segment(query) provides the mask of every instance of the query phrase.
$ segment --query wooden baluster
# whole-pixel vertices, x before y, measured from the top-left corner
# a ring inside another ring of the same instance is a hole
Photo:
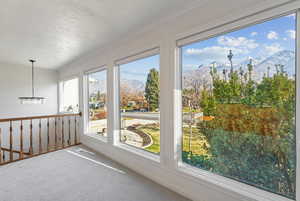
[[[75,144],[77,144],[77,121],[76,116],[73,117],[75,117],[74,121],[75,121],[74,125],[75,129],[74,133],[75,137]]]
[[[33,153],[33,128],[32,119],[30,119],[30,141],[29,154],[32,155]]]
[[[2,147],[2,136],[1,138],[2,131],[0,127],[0,164],[2,164],[3,160]]]
[[[80,144],[80,135],[78,131],[78,130],[80,127],[79,122],[81,122],[77,120],[77,125],[76,123],[77,127],[77,131],[78,135],[77,144]],[[78,117],[80,118],[81,116],[81,112],[80,112]]]
[[[64,132],[64,117],[62,117],[62,147],[63,149],[65,145]]]
[[[10,151],[10,155],[9,153],[10,158],[9,156],[11,163],[13,160],[13,133],[12,135],[13,130],[12,125],[12,121],[10,121],[10,130],[9,128],[10,132],[10,138],[9,136],[10,141],[9,139],[10,145],[10,150],[9,148]]]
[[[47,118],[47,152],[49,152],[50,148],[50,136],[49,123],[49,118]]]
[[[43,153],[42,152],[42,126],[41,119],[39,119],[39,154]]]
[[[19,158],[22,159],[24,158],[23,151],[23,122],[21,119],[20,130],[20,151]]]
[[[69,128],[68,129],[69,133],[68,138],[68,146],[72,145],[71,144],[71,120],[69,116],[68,120]]]
[[[57,119],[55,116],[55,151],[57,148]]]

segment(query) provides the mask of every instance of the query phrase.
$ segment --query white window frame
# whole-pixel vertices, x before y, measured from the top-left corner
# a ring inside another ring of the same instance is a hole
[[[295,8],[289,5],[283,8],[278,7],[267,10],[224,24],[196,33],[191,32],[185,37],[178,38],[176,41],[175,58],[175,67],[174,74],[175,78],[174,89],[182,89],[181,83],[182,79],[181,51],[181,47],[193,43],[206,40],[207,39],[231,32],[242,29],[249,26],[265,22],[281,16],[283,16],[294,13],[296,14],[296,73],[296,132],[296,148],[297,152],[296,181],[296,201],[300,201],[300,124],[300,57],[299,53],[300,43],[300,7]],[[181,172],[199,179],[208,183],[209,184],[213,184],[222,187],[224,193],[228,193],[228,191],[250,198],[257,200],[291,201],[292,199],[266,191],[250,185],[215,174],[205,170],[191,166],[182,162],[182,96],[181,90],[174,93],[174,107],[173,109],[175,144],[176,149],[174,155],[176,155],[176,169]]]
[[[102,66],[95,68],[92,69],[84,72],[83,81],[83,110],[84,110],[83,114],[84,126],[83,125],[84,135],[86,135],[102,141],[106,143],[108,142],[109,133],[108,130],[108,125],[109,117],[108,119],[109,113],[109,108],[107,107],[107,115],[106,119],[107,123],[107,136],[99,136],[95,134],[97,133],[93,133],[89,131],[89,82],[88,78],[90,74],[95,73],[106,71],[106,91],[108,94],[108,90],[109,78],[108,69],[107,65],[102,65]],[[109,98],[107,94],[106,99],[107,105],[109,104]]]
[[[70,112],[66,112],[62,110],[62,108],[64,104],[63,96],[64,90],[64,83],[71,80],[76,79],[78,80],[77,88],[78,92],[78,98],[77,96],[78,102],[78,111],[80,114],[80,77],[78,75],[74,75],[76,76],[73,76],[63,79],[58,82],[58,113],[61,114],[65,114]],[[61,88],[61,83],[63,84]]]
[[[148,49],[138,53],[119,59],[117,59],[114,63],[114,70],[116,78],[115,80],[114,78],[114,84],[116,87],[114,95],[115,97],[114,109],[115,113],[115,120],[116,122],[114,130],[114,139],[113,144],[114,146],[127,151],[146,158],[156,162],[160,164],[160,155],[162,154],[157,155],[130,145],[120,142],[121,129],[120,131],[121,124],[120,101],[120,66],[124,64],[126,64],[142,59],[157,55],[160,57],[160,48],[158,47],[153,47],[155,48]],[[159,59],[159,70],[161,67],[161,62]],[[161,126],[161,117],[159,120]],[[160,134],[160,143],[162,138]],[[161,93],[160,96],[161,98]]]

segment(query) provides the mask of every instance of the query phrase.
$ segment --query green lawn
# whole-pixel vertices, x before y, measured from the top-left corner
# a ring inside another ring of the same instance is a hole
[[[145,149],[146,150],[156,154],[159,154],[160,150],[160,131],[158,126],[157,125],[149,124],[147,125],[145,125],[137,127],[137,129],[151,136],[153,141],[153,144]]]
[[[183,151],[187,152],[191,151],[194,156],[195,155],[209,155],[207,149],[205,149],[205,145],[207,148],[209,145],[206,140],[204,136],[195,128],[192,128],[191,145],[191,150],[189,148],[190,129],[191,128],[185,127],[184,127],[183,130],[184,135],[183,136]]]
[[[207,151],[208,150],[203,147],[207,147],[209,146],[203,135],[200,132],[199,134],[197,128],[192,128],[193,132],[191,140],[191,149],[190,151],[189,149],[189,142],[190,132],[189,128],[186,127],[182,129],[184,133],[183,140],[183,151],[190,152],[191,150],[194,155],[209,155]],[[145,125],[137,127],[137,129],[143,132],[148,134],[152,137],[153,143],[152,145],[146,148],[145,149],[145,150],[158,154],[160,151],[160,131],[157,125],[150,124],[149,125]]]

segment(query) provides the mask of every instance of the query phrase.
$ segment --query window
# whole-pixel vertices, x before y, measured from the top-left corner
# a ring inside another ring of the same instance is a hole
[[[181,47],[182,77],[182,157],[183,163],[217,174],[290,198],[295,200],[296,178],[296,147],[295,132],[296,106],[295,97],[296,93],[295,78],[295,35],[296,31],[295,14],[281,17],[232,32],[202,41],[186,45]]]
[[[98,136],[102,136],[106,137],[107,135],[107,71],[108,70],[104,69],[103,70],[87,74],[88,90],[88,133],[91,134],[95,134]]]
[[[119,66],[120,80],[120,128],[120,141],[128,145],[148,151],[155,154],[160,154],[160,123],[159,119],[160,115],[159,108],[159,55],[155,55],[149,57],[133,61]]]
[[[79,112],[79,82],[78,78],[76,78],[69,80],[60,82],[59,86],[60,92],[60,112],[71,112],[75,113]]]

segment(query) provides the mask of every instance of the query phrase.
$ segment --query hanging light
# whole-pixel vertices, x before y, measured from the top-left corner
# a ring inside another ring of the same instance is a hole
[[[34,62],[35,62],[37,61],[30,59],[32,60],[28,60],[31,62],[32,66],[32,96],[26,97],[19,97],[20,103],[23,104],[44,104],[46,99],[45,97],[37,97],[35,96],[34,79]]]

